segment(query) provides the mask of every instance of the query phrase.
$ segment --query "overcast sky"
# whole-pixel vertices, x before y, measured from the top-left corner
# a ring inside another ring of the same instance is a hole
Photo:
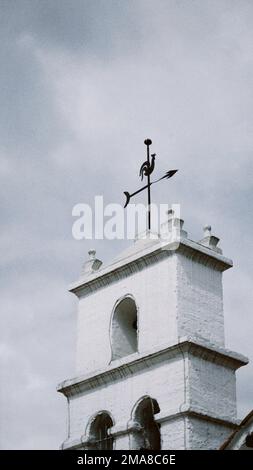
[[[153,192],[155,202],[181,203],[181,213],[190,237],[198,241],[202,236],[202,225],[211,224],[215,235],[220,237],[224,254],[234,260],[234,268],[224,274],[224,290],[226,341],[228,347],[249,356],[251,363],[238,372],[238,408],[240,417],[253,408],[252,234],[253,98],[253,2],[248,0],[0,0],[1,113],[0,120],[1,287],[1,388],[0,401],[1,409],[0,432],[1,448],[16,449],[58,448],[66,436],[66,401],[55,390],[57,383],[74,375],[76,304],[74,296],[67,291],[68,285],[77,279],[89,248],[95,247],[99,258],[107,262],[130,243],[117,241],[75,241],[71,234],[73,205],[80,202],[93,203],[95,194],[103,194],[106,202],[124,202],[122,190],[134,189],[138,180],[138,169],[145,156],[144,137],[151,137],[157,157],[157,171],[175,167],[181,170],[170,183],[158,185]]]

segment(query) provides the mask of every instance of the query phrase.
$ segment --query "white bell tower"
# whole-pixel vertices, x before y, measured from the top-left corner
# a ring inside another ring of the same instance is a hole
[[[168,222],[162,230],[169,233],[173,228],[177,228],[178,244],[140,237],[124,252],[108,266],[103,267],[93,251],[89,252],[90,258],[84,265],[81,277],[70,289],[79,299],[78,314],[77,363],[76,377],[63,382],[57,389],[68,398],[69,413],[68,437],[62,445],[62,449],[174,449],[218,449],[238,424],[236,412],[236,370],[247,363],[247,359],[243,356],[225,349],[222,289],[222,272],[232,267],[232,261],[223,256],[221,249],[217,247],[219,240],[211,234],[211,228],[207,225],[204,230],[204,238],[198,242],[190,240],[183,228],[183,221],[174,217],[170,210]]]

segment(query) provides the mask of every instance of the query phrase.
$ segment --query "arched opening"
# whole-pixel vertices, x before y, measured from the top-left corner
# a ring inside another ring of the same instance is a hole
[[[133,422],[135,423],[137,431],[133,433],[133,437],[131,445],[131,449],[140,450],[161,450],[161,445],[160,426],[155,420],[154,415],[160,412],[160,409],[157,401],[148,396],[141,398],[136,405],[133,412]]]
[[[106,412],[100,412],[93,418],[90,424],[89,429],[88,437],[89,443],[89,449],[94,450],[113,450],[113,437],[109,433],[109,429],[113,426],[113,422],[111,416]]]
[[[137,325],[137,310],[135,302],[131,297],[124,297],[116,306],[112,317],[111,332],[112,360],[118,359],[131,354],[138,350]]]

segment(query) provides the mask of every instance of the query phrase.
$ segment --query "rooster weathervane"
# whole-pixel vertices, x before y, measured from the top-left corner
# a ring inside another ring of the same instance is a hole
[[[168,179],[172,177],[178,170],[170,170],[166,172],[164,176],[154,181],[150,182],[150,176],[153,172],[155,167],[155,159],[156,155],[155,153],[151,154],[151,162],[150,159],[150,150],[149,148],[152,143],[151,139],[147,139],[143,142],[147,147],[147,160],[141,165],[139,173],[142,181],[144,176],[148,177],[147,178],[147,184],[138,190],[131,194],[129,192],[125,191],[126,200],[124,208],[126,208],[129,203],[130,199],[134,196],[146,189],[148,190],[148,218],[147,222],[148,230],[152,229],[151,228],[151,190],[150,192],[151,185],[155,184],[164,179]]]

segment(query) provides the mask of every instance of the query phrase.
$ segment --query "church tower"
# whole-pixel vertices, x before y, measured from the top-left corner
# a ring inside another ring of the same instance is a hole
[[[166,242],[150,237],[138,237],[132,245],[109,265],[103,267],[93,250],[89,252],[90,259],[84,264],[80,279],[70,289],[78,298],[77,376],[60,384],[58,391],[64,394],[68,401],[68,437],[62,445],[62,449],[165,449],[218,449],[238,425],[236,407],[236,370],[247,363],[246,358],[225,348],[222,284],[222,272],[232,267],[232,261],[224,256],[218,245],[219,239],[212,235],[210,226],[205,226],[203,239],[197,242],[190,240],[183,228],[183,221],[174,216],[173,211],[169,211],[168,221],[161,230],[168,235],[176,228],[177,244],[168,237]]]

